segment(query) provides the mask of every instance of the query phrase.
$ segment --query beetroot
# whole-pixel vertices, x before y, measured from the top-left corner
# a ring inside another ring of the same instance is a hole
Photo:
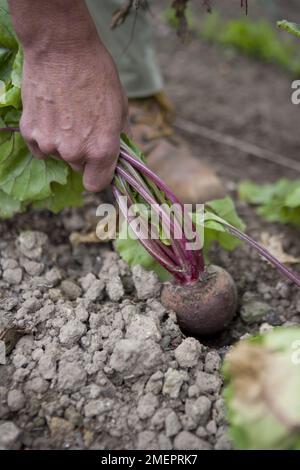
[[[174,311],[177,315],[178,323],[183,331],[193,336],[209,335],[217,333],[224,329],[232,319],[236,312],[237,308],[237,290],[234,281],[228,272],[218,266],[211,265],[205,271],[201,280],[196,283],[182,286],[176,283],[166,283],[163,288],[161,296],[161,301],[166,308]]]

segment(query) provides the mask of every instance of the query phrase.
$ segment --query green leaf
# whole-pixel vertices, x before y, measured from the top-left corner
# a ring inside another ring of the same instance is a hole
[[[270,184],[271,185],[258,185],[248,180],[243,182],[239,186],[239,195],[241,198],[250,202],[253,204],[259,204],[264,203],[271,200],[273,196],[274,192],[274,186]]]
[[[205,207],[204,222],[204,252],[207,258],[208,252],[212,244],[216,242],[226,250],[231,251],[241,244],[241,242],[226,231],[223,222],[225,222],[243,231],[245,230],[245,225],[238,215],[236,211],[234,203],[230,197],[225,197],[225,198],[208,202]],[[193,215],[193,219],[196,224],[198,223]],[[198,227],[200,232],[202,227]]]
[[[14,86],[10,84],[2,88],[0,92],[0,108],[6,108],[10,106],[11,106],[17,109],[20,109],[22,105],[21,98],[21,89],[18,87]]]
[[[260,185],[247,181],[242,183],[239,188],[239,196],[244,200],[256,206],[259,215],[272,222],[290,223],[296,226],[300,226],[300,180],[293,180],[282,179],[272,184]]]
[[[300,441],[300,328],[275,328],[271,332],[244,340],[237,344],[226,357],[223,368],[226,384],[224,392],[230,429],[230,433],[236,448],[244,450],[259,450],[263,449],[276,450],[282,449],[286,450],[299,449]]]
[[[293,22],[290,22],[286,20],[282,20],[277,22],[277,26],[280,28],[285,30],[294,35],[298,37],[300,37],[300,24],[297,24]]]
[[[288,207],[293,208],[299,208],[300,206],[300,180],[299,182],[299,186],[293,190],[290,191],[289,194],[287,194],[285,201],[285,203]]]
[[[82,176],[80,173],[74,172],[70,167],[66,185],[55,182],[51,184],[51,190],[52,194],[48,198],[35,202],[34,205],[35,208],[45,208],[55,213],[57,213],[67,207],[81,207],[83,204],[83,199],[82,194],[84,189],[82,182]]]
[[[39,160],[33,157],[20,134],[16,133],[11,138],[11,150],[0,154],[0,189],[17,201],[29,202],[46,198],[51,195],[51,183],[56,182],[60,184],[67,184],[68,167],[64,162],[49,157],[46,161]],[[1,145],[7,145],[6,141]]]
[[[12,24],[11,18],[9,13],[7,1],[5,0],[0,0],[0,46],[9,50],[18,50],[18,42]]]
[[[22,206],[20,202],[13,199],[5,193],[4,192],[0,190],[0,218],[6,219],[11,217],[16,213],[21,211],[22,207]]]
[[[147,252],[138,240],[134,239],[134,235],[132,231],[125,221],[124,222],[118,238],[115,242],[115,247],[120,255],[130,266],[139,265],[143,266],[145,269],[154,271],[158,276],[161,281],[166,281],[171,279],[171,275]]]
[[[22,75],[23,61],[23,51],[20,47],[19,49],[15,57],[15,58],[12,69],[12,74],[11,76],[12,80],[12,84],[16,87],[21,88]]]
[[[256,58],[267,63],[275,64],[289,72],[293,76],[298,77],[300,69],[299,50],[297,46],[290,37],[285,37],[275,28],[273,24],[263,19],[256,18],[252,20],[248,17],[243,17],[227,21],[219,14],[214,10],[212,14],[204,16],[198,28],[199,35],[206,40],[216,43],[232,52],[234,50],[247,56]]]
[[[23,58],[12,24],[10,16],[8,12],[7,2],[1,0],[0,3],[0,78],[1,82],[0,93],[0,108],[11,106],[17,108],[21,108],[21,94],[20,90],[21,82],[21,74]]]
[[[224,197],[226,198],[210,201],[206,204],[206,208],[207,208],[220,218],[224,219],[228,223],[232,225],[242,231],[244,231],[246,227],[244,223],[238,215],[236,211],[235,205],[233,201],[230,197]]]

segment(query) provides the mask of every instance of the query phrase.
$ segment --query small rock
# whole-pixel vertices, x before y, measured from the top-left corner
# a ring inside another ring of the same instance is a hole
[[[151,393],[147,393],[147,394],[141,397],[138,403],[137,412],[139,416],[142,420],[152,417],[156,409],[159,405],[159,402],[158,397]]]
[[[215,421],[212,420],[207,424],[206,429],[210,436],[211,435],[215,435],[217,431],[217,426]]]
[[[3,279],[11,285],[17,285],[21,283],[23,275],[23,272],[21,268],[16,268],[12,269],[6,269],[3,273]]]
[[[218,398],[220,399],[217,399],[214,405],[214,413],[215,419],[218,425],[223,423],[226,419],[226,409],[225,405],[224,400],[223,398]]]
[[[52,269],[48,271],[45,275],[46,282],[52,287],[54,287],[61,281],[62,277],[61,271],[56,267],[53,267]]]
[[[73,424],[62,418],[58,417],[54,417],[49,420],[48,425],[51,435],[56,440],[62,442],[72,433],[73,429]]]
[[[36,325],[37,324],[47,321],[51,317],[55,310],[55,307],[53,303],[51,302],[50,302],[46,304],[46,305],[36,312],[35,321]]]
[[[86,447],[90,447],[92,444],[95,438],[95,433],[89,430],[84,430],[83,437],[84,444]]]
[[[165,376],[165,380],[163,388],[163,393],[164,395],[168,395],[172,398],[178,398],[180,391],[181,388],[184,382],[188,380],[188,374],[184,371],[179,371],[175,369],[169,368],[166,373]]]
[[[219,436],[216,443],[214,447],[215,450],[232,450],[232,443],[227,433],[225,433],[220,436],[220,438]]]
[[[211,403],[209,399],[205,396],[201,396],[196,400],[189,400],[191,399],[186,400],[185,409],[187,416],[189,416],[194,420],[197,425],[204,425],[207,423],[210,413],[211,407]]]
[[[253,324],[262,321],[270,312],[271,314],[272,309],[269,305],[263,302],[253,300],[251,301],[250,299],[250,301],[243,304],[241,310],[241,317],[243,321],[249,324]]]
[[[198,386],[200,394],[212,393],[216,393],[219,391],[222,384],[220,377],[216,375],[210,374],[207,373],[202,371],[198,371],[196,375],[196,385]]]
[[[41,394],[47,391],[49,386],[49,383],[41,377],[37,376],[27,381],[25,385],[24,389],[26,392],[30,391],[39,394]]]
[[[182,431],[175,437],[174,442],[174,449],[177,450],[210,450],[211,448],[210,444],[202,439],[187,431]]]
[[[21,253],[25,256],[30,259],[39,259],[42,255],[43,247],[47,244],[48,246],[49,241],[47,235],[41,232],[35,231],[25,231],[18,236],[17,244]]]
[[[208,433],[205,427],[203,426],[199,426],[196,431],[196,434],[198,437],[206,439],[208,437]]]
[[[193,367],[198,363],[201,351],[201,344],[196,339],[192,338],[186,338],[175,350],[175,357],[180,367],[187,368]]]
[[[7,422],[2,422],[0,425],[0,450],[16,450],[20,449],[21,445],[22,432],[21,431],[13,422],[5,421]]]
[[[219,370],[221,365],[221,358],[217,352],[215,351],[211,351],[207,353],[205,360],[205,371],[209,373],[211,373],[215,372]]]
[[[7,402],[8,406],[11,411],[18,411],[22,409],[24,407],[25,403],[25,397],[23,393],[19,390],[15,389],[9,391],[7,398]]]
[[[86,327],[82,322],[77,319],[75,319],[68,322],[61,328],[59,336],[60,343],[67,347],[71,347],[76,344],[85,333],[86,331]]]
[[[40,309],[42,306],[42,301],[34,297],[32,297],[25,300],[26,301],[22,304],[22,308],[26,310],[29,313],[33,313]]]
[[[159,449],[162,450],[172,450],[173,448],[171,440],[166,436],[163,434],[159,434],[158,439]]]
[[[75,315],[76,313],[76,319],[81,322],[86,322],[89,318],[89,313],[88,311],[83,305],[79,304],[76,308]]]
[[[178,434],[178,433],[181,429],[181,424],[175,412],[173,411],[171,411],[168,415],[165,420],[165,424],[166,434],[168,437],[172,437]]]
[[[79,281],[82,288],[85,293],[89,288],[90,288],[93,283],[97,278],[96,277],[93,273],[88,273],[87,275],[81,278],[80,279]]]
[[[136,376],[150,372],[157,368],[160,364],[162,359],[162,349],[152,340],[141,341],[136,339],[122,339],[117,342],[110,359],[110,367],[123,375],[123,377],[132,376]]]
[[[96,416],[101,415],[109,411],[113,408],[113,403],[111,400],[103,399],[95,399],[97,400],[92,400],[87,403],[84,408],[84,413],[87,418],[95,417]]]
[[[276,286],[276,290],[280,297],[280,298],[287,299],[290,297],[290,289],[289,285],[285,282],[279,281]]]
[[[66,296],[68,298],[71,300],[75,300],[79,297],[80,297],[82,292],[80,287],[74,282],[69,280],[63,280],[61,284],[61,288],[63,292]]]
[[[67,421],[69,421],[74,427],[78,427],[82,425],[83,418],[79,412],[72,406],[65,410],[65,414],[64,415]]]
[[[60,361],[59,365],[58,378],[58,390],[64,390],[72,392],[79,390],[85,385],[87,375],[85,371],[79,363],[75,362]]]
[[[139,265],[137,265],[132,268],[134,286],[135,286],[137,293],[137,297],[141,300],[145,300],[149,298],[158,296],[160,292],[161,286],[157,276],[154,272],[150,271],[146,271],[144,268]]]
[[[85,298],[90,301],[95,302],[96,300],[100,300],[103,298],[104,294],[105,285],[103,280],[97,279],[95,279],[89,287],[85,293]]]
[[[152,375],[149,379],[146,385],[145,389],[147,392],[151,392],[155,394],[159,394],[161,392],[163,384],[163,378],[164,376],[162,372],[160,371],[158,371]]]
[[[3,299],[1,302],[1,308],[5,311],[9,312],[13,310],[18,304],[18,299],[13,297],[8,297],[10,298]],[[299,305],[300,307],[300,304]]]
[[[151,420],[151,428],[153,427],[159,430],[161,430],[163,429],[165,425],[165,421],[168,414],[169,414],[170,410],[169,408],[159,407],[153,416]]]
[[[57,302],[62,299],[62,294],[60,290],[56,288],[50,288],[48,291],[49,298],[51,301],[56,303]]]
[[[127,328],[126,337],[131,338],[129,337],[136,338],[142,340],[152,339],[155,341],[159,341],[161,338],[161,333],[158,321],[156,321],[150,317],[141,314],[139,315],[135,315]]]
[[[0,258],[0,263],[4,272],[6,270],[9,269],[14,269],[18,267],[19,266],[17,261],[13,258],[2,258],[1,260]]]
[[[27,260],[26,259],[22,262],[22,266],[26,272],[28,274],[31,276],[39,276],[44,270],[44,265],[43,263],[39,263],[35,261]]]
[[[199,396],[200,392],[200,391],[197,385],[194,384],[192,385],[188,388],[188,397],[191,398]]]
[[[40,373],[45,380],[50,380],[54,378],[56,374],[56,362],[55,357],[51,354],[50,354],[44,353],[39,360],[38,368]]]
[[[146,430],[139,433],[138,436],[137,449],[140,450],[158,450],[159,448],[155,432]]]
[[[106,282],[106,291],[108,296],[111,301],[116,302],[120,301],[124,295],[124,290],[123,285],[121,279],[119,275],[114,275],[110,277],[109,277]]]

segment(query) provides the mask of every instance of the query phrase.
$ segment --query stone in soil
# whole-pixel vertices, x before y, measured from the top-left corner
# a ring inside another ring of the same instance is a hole
[[[267,303],[262,302],[254,300],[250,300],[250,301],[243,303],[241,310],[241,317],[245,323],[252,324],[261,322],[267,315],[271,313],[272,309]]]

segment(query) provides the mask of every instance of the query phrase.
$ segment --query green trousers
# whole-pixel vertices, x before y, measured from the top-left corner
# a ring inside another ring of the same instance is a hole
[[[87,5],[92,15],[99,33],[104,43],[112,55],[117,65],[122,83],[126,90],[129,98],[139,98],[149,96],[162,90],[163,84],[160,71],[156,62],[155,53],[152,35],[151,20],[151,15],[147,12],[140,10],[134,10],[126,20],[124,24],[112,31],[110,26],[112,15],[124,2],[124,0],[86,0]]]

